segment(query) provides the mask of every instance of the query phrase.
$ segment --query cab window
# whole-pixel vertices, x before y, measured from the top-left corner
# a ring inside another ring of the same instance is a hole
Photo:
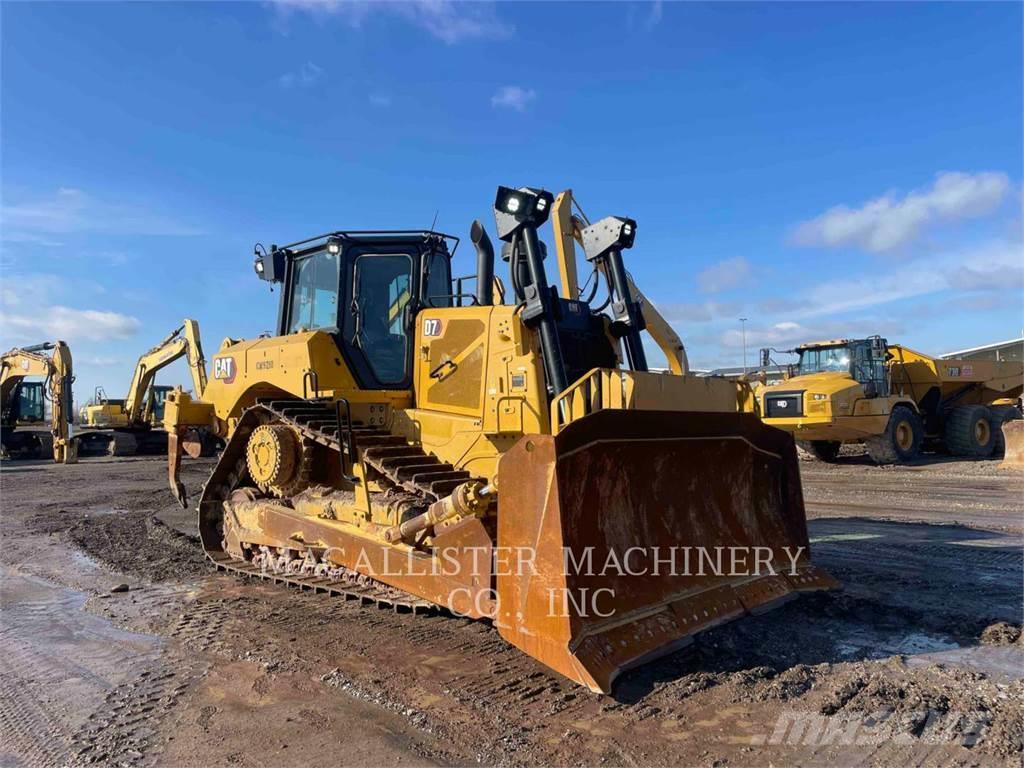
[[[340,283],[340,268],[339,255],[330,253],[325,250],[300,259],[295,262],[288,328],[288,333],[326,328],[336,328],[338,324],[338,303]]]
[[[799,374],[803,375],[824,372],[850,372],[850,352],[846,346],[833,346],[804,349],[800,351]]]
[[[450,272],[450,260],[447,254],[440,252],[434,252],[426,257],[429,271],[426,283],[424,300],[427,306],[436,307],[450,307],[452,303],[452,284]]]
[[[411,300],[412,260],[408,255],[364,254],[354,260],[353,297],[346,319],[344,333],[347,341],[365,357],[376,379],[383,385],[399,385],[406,381],[408,369],[408,334],[405,309]]]

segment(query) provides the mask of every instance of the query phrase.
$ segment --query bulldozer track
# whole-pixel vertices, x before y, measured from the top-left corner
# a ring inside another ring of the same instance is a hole
[[[296,548],[292,557],[285,556],[271,567],[236,558],[221,549],[211,549],[207,543],[220,541],[220,535],[211,529],[222,517],[222,505],[247,477],[245,449],[248,438],[257,426],[273,422],[287,425],[299,433],[304,454],[315,443],[346,457],[348,464],[360,459],[371,471],[372,477],[386,487],[384,502],[399,505],[407,512],[418,514],[471,478],[470,474],[442,461],[384,429],[338,420],[335,401],[283,400],[260,400],[244,412],[218,463],[205,486],[199,504],[201,532],[207,557],[218,570],[249,578],[265,580],[311,592],[339,596],[365,604],[418,614],[439,611],[438,606],[344,568],[332,568],[329,572],[301,573],[305,551]]]

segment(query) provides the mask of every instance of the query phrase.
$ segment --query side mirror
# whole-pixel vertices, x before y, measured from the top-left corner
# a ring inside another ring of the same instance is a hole
[[[763,369],[769,367],[771,363],[770,354],[771,350],[768,348],[761,348],[760,351],[760,367]]]
[[[878,392],[876,383],[872,380],[866,382],[863,386],[864,393],[866,398],[871,399],[878,397]]]

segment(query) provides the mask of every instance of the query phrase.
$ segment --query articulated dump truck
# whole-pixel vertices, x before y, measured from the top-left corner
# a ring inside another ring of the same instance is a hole
[[[608,691],[620,671],[685,645],[696,632],[777,604],[798,593],[835,587],[835,580],[811,564],[795,444],[789,435],[761,424],[748,393],[731,382],[688,376],[682,345],[625,272],[622,253],[633,245],[636,222],[612,216],[590,225],[571,213],[571,194],[524,188],[499,188],[493,211],[512,290],[506,304],[504,282],[494,276],[494,249],[479,220],[470,229],[478,260],[473,294],[462,292],[463,279],[452,280],[451,260],[459,239],[435,231],[337,231],[285,246],[258,247],[254,269],[262,280],[282,284],[277,336],[225,342],[212,359],[212,377],[199,401],[178,390],[166,402],[171,487],[184,505],[186,496],[177,474],[194,429],[211,429],[228,441],[198,501],[200,539],[210,559],[221,569],[416,612],[437,609],[492,622],[503,637],[550,668],[595,691]],[[608,292],[607,303],[582,295],[575,282],[577,245]],[[549,284],[538,229],[551,214],[563,294]],[[668,355],[673,374],[649,372],[641,333],[646,327]]]
[[[983,458],[1004,453],[1013,457],[1021,454],[1019,431],[1009,425],[1022,417],[1018,405],[1024,384],[1024,363],[1017,361],[992,361],[934,358],[876,336],[859,340],[843,339],[804,344],[789,352],[800,355],[793,374],[780,383],[758,389],[757,401],[765,423],[791,433],[819,459],[834,462],[843,443],[863,443],[872,460],[885,465],[916,460],[924,449],[938,450],[965,457]],[[767,366],[769,350],[762,350],[762,365]]]

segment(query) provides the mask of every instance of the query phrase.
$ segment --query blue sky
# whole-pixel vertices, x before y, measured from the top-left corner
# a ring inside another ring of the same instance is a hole
[[[1019,335],[1024,324],[1022,233],[1022,6],[1018,4],[941,4],[453,3],[437,0],[413,3],[3,3],[2,40],[2,224],[0,345],[63,337],[73,345],[80,402],[100,383],[113,395],[125,387],[135,358],[189,315],[199,319],[209,356],[227,335],[244,338],[274,328],[277,297],[251,273],[252,243],[287,242],[334,228],[427,227],[438,211],[438,227],[464,236],[476,216],[493,228],[489,207],[497,184],[572,188],[592,219],[615,213],[638,219],[638,239],[626,265],[683,336],[695,368],[741,363],[740,317],[747,317],[747,346],[787,346],[812,338],[876,333],[936,353]],[[188,383],[179,367],[162,381]],[[458,271],[472,271],[468,247]]]

